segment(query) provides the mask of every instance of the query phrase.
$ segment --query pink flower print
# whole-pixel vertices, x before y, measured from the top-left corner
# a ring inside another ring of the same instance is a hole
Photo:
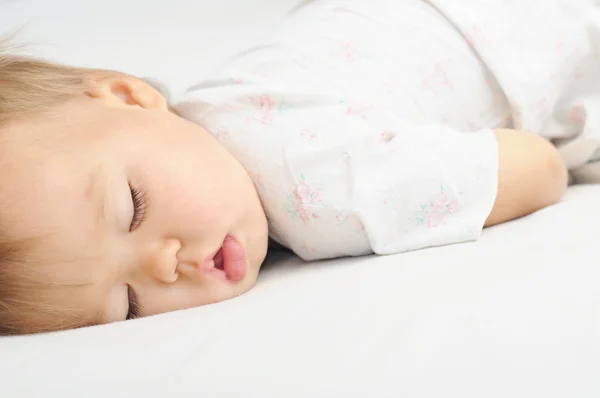
[[[276,107],[276,102],[271,96],[267,95],[262,95],[252,100],[260,110],[260,114],[257,119],[257,120],[263,124],[267,124],[267,125],[272,123],[274,118],[273,112]]]
[[[258,116],[256,120],[265,125],[268,125],[272,123],[274,119],[273,115],[271,114],[260,114],[262,115]]]
[[[466,41],[474,48],[476,48],[481,45],[484,44],[485,40],[484,36],[479,26],[477,25],[473,25],[470,30],[464,33]]]
[[[389,143],[395,136],[395,135],[393,132],[389,131],[385,131],[381,133],[379,137],[379,142],[383,144]]]
[[[438,209],[434,209],[430,211],[430,212],[427,216],[426,223],[427,221],[427,227],[431,229],[432,228],[438,227],[443,221],[445,217],[444,213]]]
[[[415,218],[418,223],[424,223],[429,228],[435,228],[442,224],[447,217],[459,213],[462,209],[460,203],[455,199],[451,198],[445,191],[444,187],[442,186],[439,193],[435,195],[429,203],[425,203],[420,206],[420,210]]]
[[[569,113],[569,120],[573,123],[579,125],[583,124],[585,122],[586,118],[586,114],[584,106],[580,103],[576,103],[571,109]]]
[[[332,61],[340,61],[350,64],[354,64],[362,58],[366,58],[366,55],[356,42],[352,40],[347,40],[342,43],[335,46],[328,54]]]
[[[352,41],[348,41],[343,44],[343,51],[344,57],[348,62],[353,63],[355,62],[359,55],[359,52],[355,43],[351,42]]]
[[[346,115],[351,116],[359,117],[366,120],[367,118],[368,112],[372,110],[373,106],[369,104],[353,104],[355,105],[351,105],[346,108]]]
[[[323,201],[321,192],[309,186],[302,175],[300,182],[296,184],[292,192],[288,197],[286,205],[287,212],[294,217],[297,217],[305,223],[309,222],[312,219],[318,219],[318,214],[313,212],[312,206],[322,204]]]
[[[315,141],[317,138],[316,134],[313,132],[307,129],[305,129],[301,131],[300,136],[305,139],[311,142]]]
[[[451,202],[446,205],[447,214],[449,214],[450,215],[459,213],[462,209],[461,205],[460,204],[457,200],[452,200]]]
[[[442,88],[451,88],[452,86],[451,80],[448,78],[447,67],[438,62],[434,66],[433,70],[427,75],[423,81],[423,85],[428,89],[432,91],[437,92]]]
[[[344,212],[345,213],[338,213],[336,216],[336,221],[338,225],[342,224],[348,220],[349,214]]]
[[[266,112],[271,112],[275,107],[275,102],[273,98],[271,96],[267,95],[263,95],[257,98],[257,103],[261,111]]]
[[[448,195],[444,192],[442,187],[442,191],[435,196],[432,200],[431,202],[431,206],[435,208],[441,208],[448,204],[449,200],[449,199]]]

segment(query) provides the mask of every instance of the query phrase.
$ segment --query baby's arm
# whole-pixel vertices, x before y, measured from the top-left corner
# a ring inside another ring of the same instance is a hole
[[[499,129],[494,131],[498,142],[499,162],[498,191],[493,208],[485,223],[486,227],[504,222],[524,216],[559,201],[566,189],[568,178],[567,170],[556,148],[544,138],[528,132],[505,129]]]

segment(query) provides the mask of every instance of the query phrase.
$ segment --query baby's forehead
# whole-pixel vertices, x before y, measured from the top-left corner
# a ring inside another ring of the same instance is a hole
[[[8,165],[16,165],[22,169],[21,162],[30,160],[33,157],[42,161],[47,157],[51,156],[53,148],[59,141],[64,142],[67,131],[54,119],[40,115],[33,114],[26,117],[12,120],[4,124],[0,125],[0,153],[2,161],[9,161]]]
[[[80,146],[81,143],[87,143],[99,138],[106,133],[113,131],[123,124],[124,118],[114,112],[108,107],[99,105],[82,97],[60,103],[48,109],[34,113],[29,113],[10,120],[0,127],[0,139],[7,139],[11,145],[31,145],[42,146],[55,150],[64,150],[70,147]]]
[[[0,174],[0,217],[3,223],[8,223],[19,235],[31,233],[44,234],[52,231],[59,225],[67,226],[69,214],[82,210],[85,193],[85,184],[86,166],[75,157],[69,157],[63,152],[46,147],[41,139],[19,136],[19,130],[30,126],[10,126],[10,132],[0,127],[0,166],[3,170]]]
[[[74,167],[78,168],[77,164],[89,159],[89,152],[94,150],[98,141],[106,137],[97,132],[107,132],[115,130],[114,122],[103,116],[100,111],[94,112],[95,108],[82,112],[80,107],[69,108],[64,106],[56,106],[53,110],[18,118],[0,126],[0,160],[4,167],[11,167],[16,174],[31,173],[38,175],[46,174],[40,170],[40,165],[46,168],[56,164],[67,162],[75,163]]]

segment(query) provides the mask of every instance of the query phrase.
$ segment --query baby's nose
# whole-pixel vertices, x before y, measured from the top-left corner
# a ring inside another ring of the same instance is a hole
[[[210,253],[204,245],[196,245],[192,244],[179,251],[178,255],[178,263],[177,268],[179,273],[192,281],[201,282],[205,282],[213,270],[218,267],[221,263],[217,264],[214,259],[221,250],[215,252],[214,248]]]
[[[178,259],[177,254],[181,247],[180,241],[176,239],[167,239],[161,242],[157,242],[154,247],[150,250],[150,254],[147,263],[147,272],[154,278],[164,283],[172,283],[176,281],[179,275],[177,267],[178,263]]]

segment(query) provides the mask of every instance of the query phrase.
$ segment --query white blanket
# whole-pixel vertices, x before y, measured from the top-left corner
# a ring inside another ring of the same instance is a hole
[[[287,256],[276,256],[263,271],[255,288],[245,295],[224,303],[127,322],[54,334],[0,339],[0,397],[333,397],[356,396],[383,397],[600,397],[600,277],[598,237],[600,186],[571,187],[562,203],[520,220],[485,230],[480,241],[389,256],[377,256],[309,263]],[[171,90],[178,91],[225,57],[259,37],[266,26],[295,6],[293,0],[143,1],[16,0],[0,2],[0,30],[30,22],[22,33],[26,41],[43,42],[31,51],[67,62],[113,68],[169,82]],[[189,37],[204,37],[205,58],[186,50]]]

